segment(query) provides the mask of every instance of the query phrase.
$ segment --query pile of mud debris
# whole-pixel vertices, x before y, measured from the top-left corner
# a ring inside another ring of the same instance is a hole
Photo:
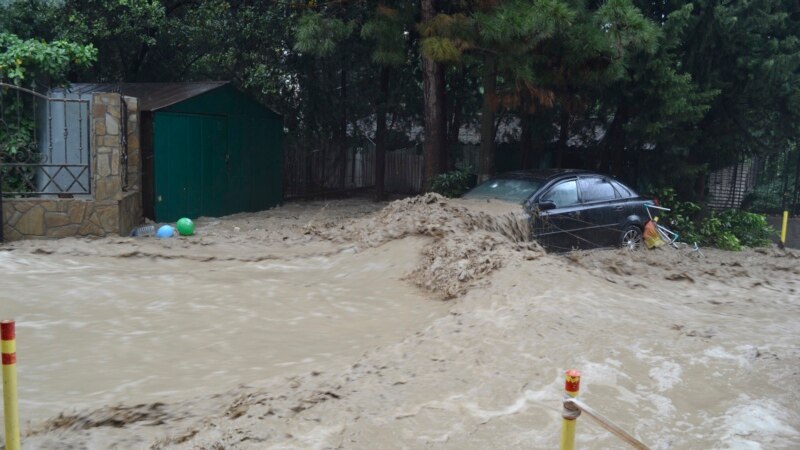
[[[421,263],[407,278],[415,284],[449,299],[463,294],[472,286],[513,258],[533,259],[545,253],[537,243],[529,241],[529,223],[520,206],[498,202],[491,203],[491,213],[487,203],[447,199],[437,194],[430,194],[394,201],[374,215],[338,223],[330,222],[309,224],[309,230],[321,238],[335,242],[353,242],[366,247],[372,247],[409,236],[421,236],[433,238],[433,242],[423,250]]]

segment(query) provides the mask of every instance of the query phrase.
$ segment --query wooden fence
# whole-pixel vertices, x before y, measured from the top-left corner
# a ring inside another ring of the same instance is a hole
[[[375,188],[375,149],[369,142],[366,145],[349,147],[344,155],[330,144],[325,144],[310,150],[287,144],[284,162],[284,198],[295,198]],[[390,193],[415,194],[421,192],[423,167],[422,156],[417,154],[413,148],[387,152],[386,156],[385,181],[386,191]]]

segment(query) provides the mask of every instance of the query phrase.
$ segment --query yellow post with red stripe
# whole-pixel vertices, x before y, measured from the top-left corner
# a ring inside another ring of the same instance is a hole
[[[16,369],[16,355],[15,322],[12,320],[3,320],[0,324],[0,348],[2,355],[2,376],[4,413],[5,435],[5,450],[20,450],[20,442],[17,386]]]
[[[780,238],[780,247],[783,248],[785,247],[787,230],[788,220],[789,215],[788,211],[784,211],[783,215],[781,231]]]
[[[580,409],[568,402],[564,402],[562,412],[562,431],[560,445],[560,450],[574,450],[575,446],[576,424],[576,420],[580,414]],[[566,372],[565,393],[565,399],[578,397],[581,373],[576,370],[569,370]]]

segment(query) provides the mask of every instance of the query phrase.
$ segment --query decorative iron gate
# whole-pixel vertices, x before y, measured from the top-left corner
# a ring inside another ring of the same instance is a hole
[[[120,165],[122,176],[122,185],[121,187],[123,191],[127,191],[129,186],[128,165],[128,106],[123,96],[120,100],[121,105],[120,134],[120,145],[121,149],[120,154]]]
[[[69,96],[65,91],[61,98],[50,97],[22,87],[0,82],[0,197],[30,197],[51,196],[68,197],[91,194],[90,135],[90,100],[79,96]]]

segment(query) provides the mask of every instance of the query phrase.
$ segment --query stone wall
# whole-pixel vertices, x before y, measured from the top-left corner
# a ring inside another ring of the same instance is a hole
[[[92,195],[79,198],[3,198],[3,221],[5,240],[10,241],[29,238],[58,238],[72,236],[104,236],[113,234],[126,235],[142,220],[141,182],[141,163],[139,143],[138,99],[124,97],[128,112],[127,121],[127,159],[124,158],[121,123],[123,98],[119,94],[107,93],[97,93],[92,96],[91,185]],[[127,164],[128,182],[125,187],[123,169]]]
[[[6,240],[10,241],[28,238],[58,238],[72,236],[101,236],[117,232],[119,228],[119,208],[118,203],[101,204],[88,199],[65,199],[32,198],[28,199],[6,199],[3,206],[4,210],[4,231]]]

